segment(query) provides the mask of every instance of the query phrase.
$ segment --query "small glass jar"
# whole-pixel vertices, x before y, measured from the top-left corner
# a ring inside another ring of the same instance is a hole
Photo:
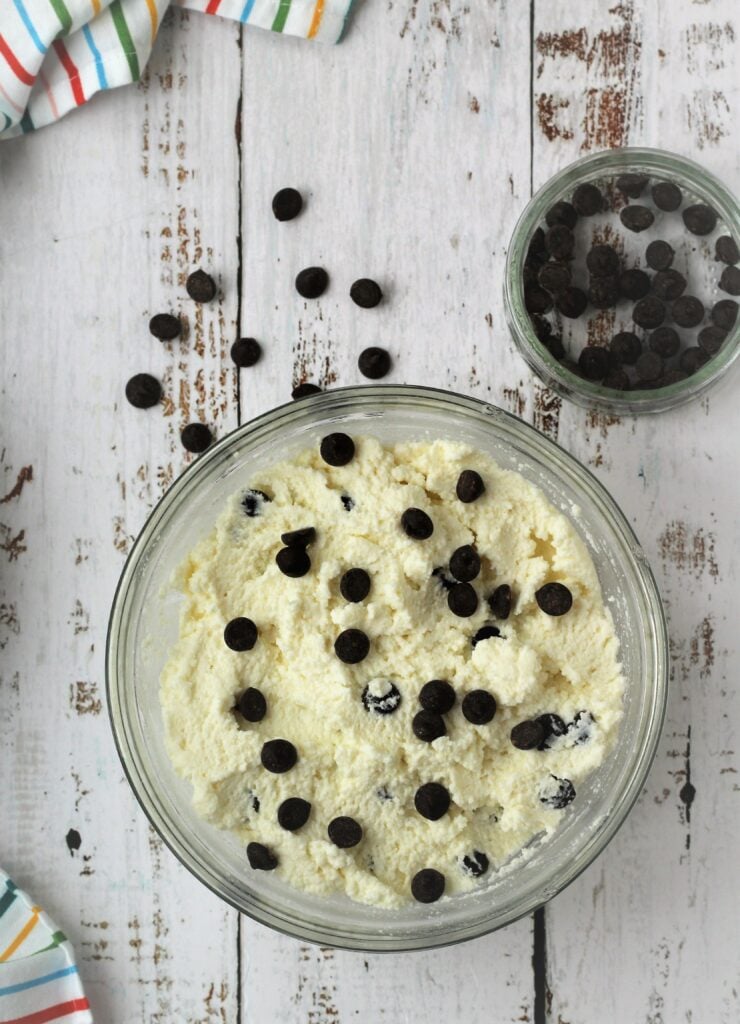
[[[625,148],[589,155],[554,175],[532,198],[517,222],[507,256],[504,286],[505,315],[516,344],[531,369],[554,391],[585,406],[615,413],[653,413],[671,409],[703,394],[723,377],[740,353],[740,315],[728,332],[720,350],[701,367],[685,379],[659,387],[642,386],[631,390],[613,390],[584,377],[573,360],[556,358],[538,336],[525,303],[524,268],[530,242],[537,227],[546,227],[545,216],[557,202],[570,201],[577,186],[588,183],[597,185],[606,199],[606,210],[595,218],[581,216],[574,230],[584,245],[605,241],[634,248],[667,235],[676,243],[676,256],[686,263],[700,261],[705,274],[695,294],[706,303],[723,299],[737,302],[739,297],[718,291],[717,281],[724,264],[715,261],[714,244],[717,235],[728,234],[740,245],[740,204],[718,179],[694,162],[668,152],[644,148]],[[717,228],[705,237],[690,234],[682,222],[682,212],[688,205],[700,203],[710,206],[718,215]],[[618,214],[629,203],[644,205],[652,211],[655,219],[650,228],[636,235],[622,227]],[[673,212],[662,211],[653,202],[650,189],[654,183],[669,181],[678,185],[683,194],[682,206]],[[650,180],[641,196],[631,199],[624,197],[615,186],[617,177],[629,174],[647,176]],[[620,298],[612,320],[612,333],[635,330]],[[573,339],[573,321],[560,320],[561,324]],[[603,330],[596,332],[598,346],[608,343]],[[648,269],[643,258],[640,269]]]

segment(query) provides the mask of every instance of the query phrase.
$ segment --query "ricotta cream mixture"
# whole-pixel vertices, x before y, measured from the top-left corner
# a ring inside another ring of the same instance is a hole
[[[248,843],[245,870],[274,870],[291,885],[313,893],[343,893],[358,901],[393,908],[414,899],[428,902],[485,883],[487,877],[536,836],[556,830],[581,781],[601,763],[616,737],[622,713],[623,681],[612,620],[603,603],[593,562],[572,524],[528,480],[469,447],[447,441],[383,444],[374,439],[331,435],[320,444],[264,472],[229,502],[212,532],[189,555],[177,583],[185,596],[179,637],[161,677],[161,697],[168,750],[176,771],[192,784],[195,809],[203,818]],[[297,537],[280,535],[312,529]]]

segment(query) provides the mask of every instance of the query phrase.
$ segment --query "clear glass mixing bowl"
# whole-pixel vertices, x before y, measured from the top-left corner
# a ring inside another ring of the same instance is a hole
[[[218,896],[258,921],[307,941],[366,951],[391,951],[429,948],[476,937],[511,922],[551,898],[584,870],[612,838],[642,789],[658,742],[666,698],[668,665],[667,634],[659,595],[646,558],[622,512],[597,480],[564,450],[513,416],[474,399],[431,389],[399,386],[368,386],[337,390],[280,407],[239,428],[203,455],[174,483],[151,514],[130,553],[115,596],[110,620],[107,653],[108,701],[115,740],[130,784],[154,827],[182,863]],[[489,879],[487,886],[427,906],[415,904],[396,910],[370,908],[341,897],[315,897],[293,889],[276,876],[250,871],[241,842],[199,819],[192,809],[189,786],[175,775],[165,749],[159,698],[159,675],[177,633],[181,598],[171,587],[172,574],[197,541],[209,532],[228,498],[264,469],[339,427],[350,434],[374,436],[384,441],[448,439],[469,443],[538,485],[554,506],[570,517],[591,553],[618,633],[626,682],[625,715],[616,746],[601,768],[579,789],[578,798],[564,813],[559,831]]]

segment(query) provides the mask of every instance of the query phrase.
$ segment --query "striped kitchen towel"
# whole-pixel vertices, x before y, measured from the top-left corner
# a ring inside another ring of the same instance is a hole
[[[28,895],[17,888],[0,868],[0,1024],[46,1024],[51,1021],[60,1024],[92,1024],[93,1019],[78,973],[71,944],[41,908],[34,904]]]
[[[138,81],[147,61],[163,15],[170,4],[208,14],[218,14],[268,30],[334,43],[340,40],[353,0],[0,0],[0,139],[12,137],[49,124],[85,102],[98,91]]]

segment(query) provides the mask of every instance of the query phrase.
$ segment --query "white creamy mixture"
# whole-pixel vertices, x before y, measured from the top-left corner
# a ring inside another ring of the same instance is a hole
[[[176,771],[193,785],[196,811],[216,826],[234,831],[245,843],[260,843],[277,862],[276,872],[295,887],[315,893],[343,893],[370,905],[399,906],[411,900],[411,879],[424,868],[442,873],[446,895],[475,886],[538,834],[556,829],[579,783],[600,764],[613,743],[622,714],[623,680],[612,621],[604,606],[594,566],[574,527],[532,484],[469,447],[446,442],[385,445],[371,438],[355,438],[355,456],[346,466],[327,466],[316,447],[261,474],[250,483],[270,500],[250,491],[234,496],[211,534],[190,554],[178,582],[185,596],[179,638],[161,678],[161,696],[168,748]],[[474,545],[482,564],[472,584],[479,598],[477,612],[462,618],[448,608],[450,554],[462,545]],[[423,684],[446,679],[457,693],[454,707],[442,716],[447,734],[427,743],[412,728]],[[282,533],[314,526],[317,538],[306,548],[312,567],[298,579],[283,574],[276,563]],[[559,715],[568,731],[544,740],[545,749],[517,749],[510,736],[513,727],[546,714]],[[428,782],[440,783],[449,793],[450,805],[438,820],[428,820],[414,808],[417,789]],[[270,772],[260,763],[263,743],[277,738],[289,741],[298,753],[295,765],[281,774]],[[334,651],[336,636],[353,627],[369,637],[369,654],[357,664],[345,664]],[[568,587],[574,602],[566,613],[554,617],[539,608],[535,592],[553,580]],[[233,651],[224,643],[224,626],[239,616],[253,620],[259,634],[251,650]],[[473,690],[485,690],[497,701],[494,718],[475,725],[463,714],[462,699]],[[294,832],[281,828],[276,816],[280,803],[295,796],[311,804],[308,821]],[[340,594],[340,577],[351,568],[364,568],[372,584],[366,599],[352,604]],[[361,842],[341,849],[328,838],[327,825],[338,816],[349,816],[362,828]],[[435,527],[429,539],[411,539],[400,524],[408,507],[427,511]],[[268,710],[260,722],[248,721],[233,708],[249,686],[261,691]],[[459,474],[473,468],[486,484],[484,494],[467,504],[455,496]],[[511,586],[511,615],[497,619],[486,599],[503,583]],[[402,697],[396,709],[381,715],[361,697],[386,695],[392,682]],[[501,634],[472,644],[477,630],[491,623]]]

